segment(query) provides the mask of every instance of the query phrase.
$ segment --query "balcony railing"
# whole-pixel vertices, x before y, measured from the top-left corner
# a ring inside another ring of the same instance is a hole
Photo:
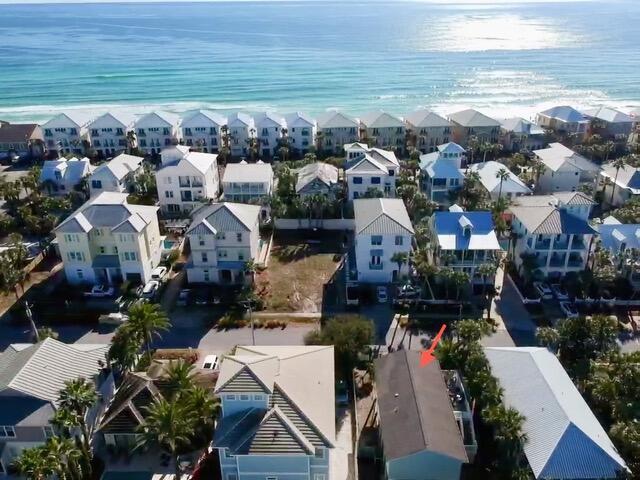
[[[580,239],[574,238],[571,245],[571,249],[574,250],[585,250],[586,248],[586,244]]]
[[[373,264],[374,263],[369,263],[369,269],[372,270],[382,270],[383,268],[383,263]]]
[[[554,241],[554,242],[553,246],[554,250],[567,250],[569,245],[568,239],[564,239],[566,240],[558,241]]]
[[[570,267],[581,267],[585,264],[584,263],[583,259],[580,257],[576,257],[570,256],[567,265]]]
[[[565,265],[566,257],[564,256],[552,256],[549,262],[549,266],[554,267],[562,267]]]
[[[549,250],[550,248],[551,243],[550,239],[545,239],[547,240],[536,241],[535,244],[535,249],[538,250]]]

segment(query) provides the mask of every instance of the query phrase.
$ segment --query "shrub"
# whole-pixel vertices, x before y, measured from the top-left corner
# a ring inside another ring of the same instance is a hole
[[[194,364],[198,359],[198,352],[190,348],[186,349],[160,349],[155,352],[153,356],[153,360],[182,360],[190,364]]]

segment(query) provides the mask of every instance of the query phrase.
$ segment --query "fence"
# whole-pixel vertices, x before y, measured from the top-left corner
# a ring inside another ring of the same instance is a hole
[[[275,228],[281,230],[311,229],[330,230],[342,231],[345,230],[355,230],[355,219],[295,219],[277,218],[275,221]]]

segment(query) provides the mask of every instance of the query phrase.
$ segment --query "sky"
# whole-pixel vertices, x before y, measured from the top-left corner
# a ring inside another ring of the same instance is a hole
[[[0,0],[0,4],[10,4],[14,5],[21,4],[25,4],[74,3],[134,3],[149,2],[147,3],[160,2],[174,3],[199,1],[206,2],[232,2],[255,1],[300,1],[298,0]],[[403,0],[406,1],[412,1],[426,3],[461,4],[499,4],[503,3],[507,4],[512,3],[573,3],[591,1],[606,1],[604,0],[509,0]],[[302,0],[305,1],[316,1],[320,2],[324,0]],[[375,1],[388,1],[386,0],[372,0]]]

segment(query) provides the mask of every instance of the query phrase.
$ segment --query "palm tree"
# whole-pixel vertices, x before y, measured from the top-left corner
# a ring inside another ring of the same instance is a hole
[[[129,154],[132,154],[136,146],[137,142],[136,134],[135,131],[131,130],[126,132],[126,137],[127,149]]]
[[[438,268],[429,261],[428,254],[427,250],[423,248],[416,251],[414,257],[414,261],[418,274],[424,279],[432,299],[435,300],[435,296],[429,279],[438,273]]]
[[[390,260],[398,265],[398,280],[400,277],[401,273],[402,265],[408,262],[408,253],[406,252],[396,252],[392,255]]]
[[[90,441],[92,433],[90,427],[86,421],[87,412],[95,405],[98,400],[98,396],[94,384],[84,378],[77,379],[65,382],[65,387],[60,391],[59,398],[59,408],[69,412],[75,416],[81,431],[84,450],[86,455],[90,458]]]
[[[456,300],[460,299],[461,288],[466,285],[470,283],[470,277],[468,273],[458,270],[460,271],[454,271],[454,274],[452,278],[456,289]]]
[[[610,201],[610,205],[613,205],[615,191],[617,186],[616,184],[620,168],[621,169],[625,169],[626,162],[625,162],[624,158],[618,158],[611,163],[611,165],[616,171],[612,186],[612,191]]]
[[[127,322],[117,329],[111,342],[107,356],[107,359],[111,367],[122,372],[132,371],[138,361],[143,341],[135,334],[131,330]]]
[[[21,453],[13,462],[13,466],[19,474],[29,480],[44,480],[55,474],[55,464],[51,457],[46,453],[46,447],[43,445],[37,447],[24,449]]]
[[[486,292],[487,279],[495,275],[497,270],[497,265],[490,263],[486,263],[478,266],[477,272],[483,279],[483,284],[482,295],[484,296]]]
[[[82,456],[82,452],[78,448],[75,442],[69,438],[54,437],[48,439],[45,445],[46,453],[55,467],[55,474],[59,480],[83,479],[82,470],[79,463]]]
[[[501,198],[502,190],[503,186],[503,182],[509,179],[510,175],[510,171],[505,168],[501,168],[497,171],[496,176],[496,178],[500,180],[499,189],[499,193],[498,200],[502,199]]]
[[[210,433],[216,419],[220,412],[220,405],[219,401],[211,396],[210,391],[201,386],[194,386],[189,390],[187,395],[180,400],[187,402],[190,411],[194,417],[198,419],[198,424],[196,427],[196,435],[203,439],[210,439]]]
[[[169,330],[171,323],[166,315],[158,304],[142,303],[133,306],[128,310],[129,318],[127,325],[129,331],[135,335],[145,345],[145,349],[148,356],[149,362],[151,362],[151,344],[154,337],[160,337],[160,332]]]
[[[195,386],[194,382],[195,368],[193,365],[181,360],[177,361],[171,361],[166,371],[166,381],[168,390],[172,392],[172,398],[183,392],[186,392],[190,390]]]
[[[467,139],[467,151],[471,152],[470,159],[470,163],[473,163],[474,159],[474,156],[476,152],[479,148],[480,146],[480,142],[477,136],[473,135]]]
[[[245,262],[243,266],[243,270],[245,274],[246,275],[250,275],[251,277],[251,284],[255,283],[255,274],[257,270],[257,266],[256,262],[252,259],[250,259]]]
[[[62,434],[62,438],[71,438],[71,434],[72,430],[79,427],[79,422],[77,416],[73,413],[68,410],[59,408],[55,412],[53,416],[50,421],[50,423],[57,433]]]
[[[192,415],[186,403],[175,401],[168,401],[164,399],[159,399],[146,408],[147,414],[144,422],[139,428],[141,440],[137,448],[158,446],[170,454],[173,459],[176,479],[181,478],[178,458],[179,452],[188,447],[195,431],[196,423],[201,420]]]

